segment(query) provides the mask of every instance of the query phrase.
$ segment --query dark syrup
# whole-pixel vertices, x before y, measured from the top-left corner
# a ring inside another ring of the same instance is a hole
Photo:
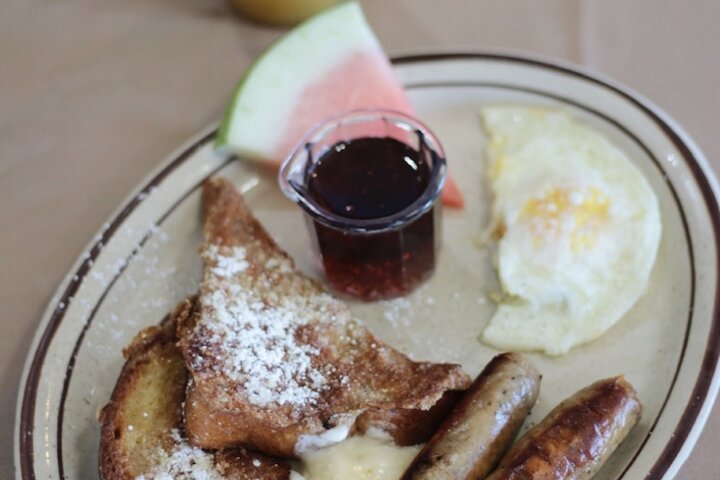
[[[431,177],[432,151],[423,145],[419,151],[391,138],[362,138],[335,144],[316,163],[308,178],[308,192],[319,206],[335,214],[350,219],[377,219],[397,214],[413,204],[427,190]],[[436,243],[435,206],[412,221],[398,229],[376,233],[355,233],[327,226],[315,220],[314,225],[321,257],[328,281],[338,291],[363,300],[373,300],[405,295],[431,274],[435,264]]]

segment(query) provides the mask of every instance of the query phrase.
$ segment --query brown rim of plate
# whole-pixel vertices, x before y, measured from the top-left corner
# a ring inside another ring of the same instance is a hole
[[[16,433],[19,452],[19,472],[23,480],[35,480],[33,441],[37,389],[43,364],[49,347],[62,320],[66,309],[102,249],[124,221],[142,202],[149,192],[217,133],[212,131],[189,146],[153,177],[126,205],[113,219],[85,255],[83,261],[56,301],[53,310],[49,310],[49,320],[34,352],[28,359],[29,365],[19,415],[19,427]],[[631,103],[651,119],[665,134],[681,154],[702,194],[712,225],[716,250],[720,252],[720,212],[717,201],[705,173],[690,149],[674,129],[643,101],[621,88],[580,70],[548,61],[512,55],[485,53],[438,53],[433,54],[393,57],[392,62],[397,65],[425,62],[457,60],[480,60],[517,63],[547,69],[585,80],[608,89]],[[686,407],[669,441],[645,478],[649,480],[660,479],[670,467],[684,444],[707,398],[720,356],[720,299],[716,298],[713,308],[712,325],[700,371],[691,395],[692,401]],[[65,399],[78,349],[97,309],[97,304],[81,331],[67,367],[58,415],[58,463],[60,475],[64,478],[62,463],[62,421]],[[575,102],[545,92],[513,87],[564,101],[599,115],[619,127],[634,140],[639,141],[627,129],[612,119]],[[199,183],[185,194],[155,223],[159,224],[188,196],[199,187]],[[654,425],[623,473],[622,478],[640,453],[652,432]],[[149,232],[128,257],[132,258],[150,237]],[[123,271],[120,270],[99,299],[98,305]],[[225,167],[229,160],[215,170],[208,177]],[[676,197],[676,202],[681,214],[685,214]],[[720,265],[715,266],[720,279]],[[497,84],[506,89],[514,86]],[[688,341],[686,335],[683,352]],[[454,85],[446,81],[445,86]],[[682,364],[682,355],[678,367]]]

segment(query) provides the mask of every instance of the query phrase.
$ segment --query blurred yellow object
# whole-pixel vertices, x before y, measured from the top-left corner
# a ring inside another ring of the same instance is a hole
[[[253,20],[264,23],[278,25],[292,25],[299,22],[320,11],[338,2],[340,0],[231,0],[231,2],[240,13]]]

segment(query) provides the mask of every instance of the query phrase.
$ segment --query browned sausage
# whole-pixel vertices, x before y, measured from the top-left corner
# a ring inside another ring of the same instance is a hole
[[[634,389],[623,377],[619,376],[599,381],[580,391],[557,406],[537,425],[529,431],[516,443],[502,460],[498,469],[485,480],[587,480],[593,477],[638,421],[642,408]]]
[[[437,479],[476,479],[487,475],[495,466],[514,438],[535,402],[539,391],[540,376],[537,370],[519,354],[505,353],[494,357],[473,383],[427,444],[419,453],[405,472],[400,480]]]

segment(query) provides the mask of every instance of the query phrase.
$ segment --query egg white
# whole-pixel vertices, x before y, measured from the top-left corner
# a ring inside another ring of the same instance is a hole
[[[482,119],[489,135],[487,174],[494,198],[492,210],[493,226],[498,238],[497,269],[504,296],[482,337],[485,342],[502,349],[540,350],[552,355],[562,354],[577,345],[593,340],[605,332],[627,312],[646,289],[661,237],[661,223],[658,202],[648,182],[622,151],[596,130],[559,110],[518,106],[492,106],[482,109]]]

